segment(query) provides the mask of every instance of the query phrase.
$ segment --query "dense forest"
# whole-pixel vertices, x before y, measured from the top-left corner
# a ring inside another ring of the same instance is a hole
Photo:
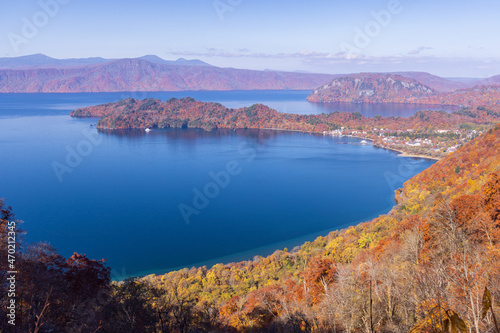
[[[395,193],[397,204],[390,212],[371,221],[337,231],[296,248],[279,250],[267,257],[258,257],[244,262],[179,270],[163,275],[128,279],[118,283],[110,281],[110,272],[104,261],[91,260],[84,255],[76,254],[66,260],[47,244],[23,244],[21,222],[15,220],[12,209],[0,202],[0,281],[2,288],[0,298],[0,331],[7,332],[342,332],[499,332],[496,320],[500,312],[500,126],[499,124],[408,181]],[[8,273],[11,258],[7,257],[10,232],[15,232],[16,240],[15,327],[7,323],[12,282]]]

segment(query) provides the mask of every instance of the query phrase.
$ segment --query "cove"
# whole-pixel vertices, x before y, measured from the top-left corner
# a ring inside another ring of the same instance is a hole
[[[142,131],[100,132],[90,126],[96,119],[72,119],[68,114],[73,108],[115,99],[116,95],[70,94],[25,94],[21,96],[3,96],[0,100],[0,148],[5,161],[0,166],[0,194],[14,210],[28,232],[25,238],[27,242],[48,242],[66,256],[78,251],[96,259],[106,258],[116,275],[138,275],[163,272],[192,265],[252,259],[256,255],[268,255],[278,248],[292,248],[321,234],[373,218],[389,211],[394,204],[394,191],[407,179],[432,165],[433,161],[399,157],[397,153],[362,144],[359,139],[263,130],[223,130],[211,132],[193,129],[175,129],[146,132]],[[53,168],[54,162],[65,165],[69,151],[81,152],[79,161],[69,165],[71,172],[65,172],[60,180]],[[189,218],[189,224],[179,209],[182,204],[197,210]],[[206,199],[196,207],[193,202],[198,190]],[[290,103],[290,96],[283,95],[283,99]],[[224,170],[231,178],[220,176]],[[211,98],[217,100],[217,91]]]

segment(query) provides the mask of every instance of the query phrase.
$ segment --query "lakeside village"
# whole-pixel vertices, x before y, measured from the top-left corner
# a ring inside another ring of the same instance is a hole
[[[323,131],[323,135],[338,136],[346,136],[359,138],[364,140],[360,144],[367,144],[366,140],[371,141],[375,147],[379,147],[396,151],[409,156],[418,156],[439,159],[450,153],[454,152],[460,147],[469,141],[482,134],[486,130],[482,129],[478,130],[469,128],[462,128],[453,130],[449,129],[440,129],[426,132],[418,131],[413,129],[399,130],[393,130],[374,127],[370,130],[353,130],[342,127],[332,131]]]

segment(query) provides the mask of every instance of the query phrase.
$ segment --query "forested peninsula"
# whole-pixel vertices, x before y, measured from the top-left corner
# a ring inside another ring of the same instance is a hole
[[[109,131],[134,129],[199,128],[207,130],[248,128],[299,131],[329,135],[349,135],[371,140],[377,146],[396,150],[411,155],[419,155],[436,158],[441,158],[493,126],[493,124],[500,121],[500,107],[495,104],[479,105],[473,104],[452,113],[441,111],[421,111],[410,117],[366,117],[358,112],[337,112],[315,115],[302,115],[282,113],[261,104],[236,109],[227,108],[219,103],[203,102],[187,97],[180,99],[172,98],[164,102],[157,99],[138,100],[129,98],[117,102],[77,109],[70,113],[72,117],[90,117],[101,118],[97,123],[97,129]]]

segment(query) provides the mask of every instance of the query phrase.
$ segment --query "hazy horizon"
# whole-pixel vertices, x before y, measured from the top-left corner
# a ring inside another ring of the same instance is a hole
[[[159,56],[150,54],[136,57],[112,58],[107,58],[96,56],[97,57],[77,58],[57,58],[41,53],[32,54],[16,57],[0,57],[0,59],[13,59],[23,57],[27,57],[40,55],[45,56],[57,60],[82,60],[95,58],[99,58],[105,61],[113,61],[127,59],[135,59],[147,57],[151,56],[158,57],[162,60],[169,62],[183,60],[188,61],[203,61],[201,59],[193,58],[176,57],[172,58],[163,58]],[[281,71],[295,73],[320,74],[345,74],[378,73],[389,73],[418,72],[427,73],[438,76],[437,74],[431,72],[419,71],[407,71],[403,70],[397,71],[383,71],[361,72],[335,73],[336,72],[326,73],[316,72],[301,70],[283,70],[268,68],[259,71]],[[460,80],[460,79],[465,80],[471,79],[472,80],[489,78],[489,77],[494,76],[500,75],[500,74],[494,74],[488,77],[454,76],[441,76],[440,77],[453,80],[455,79]],[[255,69],[247,68],[225,67],[220,68],[227,68],[247,70],[253,70]],[[210,63],[206,61],[204,61],[208,65],[212,66],[219,67]],[[24,68],[31,68],[27,64]],[[47,68],[52,66],[48,65],[47,64]],[[21,67],[17,67],[16,69]]]
[[[152,54],[167,60],[181,58],[201,60],[215,66],[258,70],[305,71],[315,73],[341,74],[363,72],[422,71],[445,77],[465,77],[484,78],[500,74],[500,46],[495,41],[494,31],[500,31],[500,21],[496,19],[500,3],[489,0],[468,3],[401,0],[364,0],[348,3],[317,1],[305,3],[301,1],[275,1],[271,3],[262,1],[222,0],[180,2],[147,0],[140,3],[99,2],[92,0],[83,3],[70,0],[30,0],[14,3],[0,0],[5,9],[0,15],[0,57],[15,57],[40,53],[57,59],[97,57],[110,58],[134,58]]]

